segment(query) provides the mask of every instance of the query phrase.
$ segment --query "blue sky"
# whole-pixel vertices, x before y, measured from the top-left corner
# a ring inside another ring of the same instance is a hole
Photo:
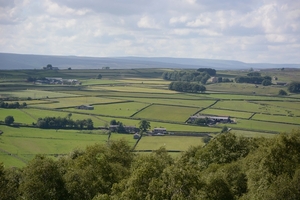
[[[29,54],[93,56],[99,57],[114,56],[178,57],[235,60],[254,63],[264,62],[275,63],[300,63],[300,0],[230,0],[224,1],[216,0],[105,0],[0,0],[0,52]]]

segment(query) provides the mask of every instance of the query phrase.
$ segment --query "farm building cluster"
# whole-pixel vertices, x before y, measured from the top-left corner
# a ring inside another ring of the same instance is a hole
[[[40,79],[35,81],[35,84],[50,84],[67,85],[81,85],[81,81],[80,83],[77,79],[64,79],[60,77],[45,77],[44,79]]]
[[[88,110],[94,110],[94,106],[88,105],[81,105],[76,107],[77,109]]]
[[[219,123],[231,123],[235,122],[229,117],[231,116],[216,116],[200,115],[194,115],[189,118],[187,122],[190,123],[196,123],[198,121],[207,125],[213,125]]]

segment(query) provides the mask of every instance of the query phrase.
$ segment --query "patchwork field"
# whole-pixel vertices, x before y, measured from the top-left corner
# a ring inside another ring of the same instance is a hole
[[[95,127],[107,127],[112,119],[122,122],[125,125],[138,127],[141,119],[145,119],[150,122],[151,129],[158,127],[166,128],[170,135],[159,137],[144,136],[137,146],[137,150],[155,150],[164,145],[168,150],[186,151],[191,145],[203,145],[203,138],[192,136],[177,136],[179,135],[194,134],[203,135],[207,134],[214,135],[218,134],[225,125],[238,135],[249,137],[272,137],[280,132],[289,132],[300,127],[300,94],[290,94],[284,97],[276,95],[280,89],[287,90],[287,87],[265,86],[250,84],[220,83],[206,85],[207,91],[203,93],[187,93],[168,90],[169,81],[162,80],[161,75],[164,71],[172,71],[172,69],[115,69],[113,70],[60,70],[56,72],[37,70],[33,72],[19,71],[11,71],[5,72],[11,79],[0,82],[0,98],[16,97],[21,105],[25,101],[28,106],[22,109],[6,109],[0,108],[0,120],[2,124],[6,116],[12,115],[17,123],[31,124],[39,119],[49,116],[56,117],[66,117],[70,112],[72,120],[92,118]],[[4,162],[6,166],[22,166],[35,155],[39,153],[51,156],[70,152],[73,148],[82,148],[95,143],[107,143],[108,137],[107,132],[99,130],[87,131],[65,130],[48,130],[33,128],[13,128],[8,126],[0,125],[0,129],[4,132],[0,137],[0,161]],[[217,124],[213,126],[199,126],[185,123],[188,118],[201,110],[202,115],[229,116],[236,119],[237,124]],[[37,78],[41,76],[69,78],[81,80],[82,85],[71,86],[65,85],[40,85],[24,82],[27,76],[34,72]],[[133,135],[112,133],[110,140],[124,139],[133,147],[135,143]],[[247,72],[235,71],[220,71],[222,77],[233,78],[237,75],[245,75]],[[87,110],[75,109],[75,106],[91,104],[95,110]],[[281,74],[277,75],[283,80],[288,80],[289,75],[294,80],[296,76],[294,73]],[[104,79],[94,79],[101,72]],[[271,72],[263,72],[271,76]],[[15,156],[8,155],[8,151]]]

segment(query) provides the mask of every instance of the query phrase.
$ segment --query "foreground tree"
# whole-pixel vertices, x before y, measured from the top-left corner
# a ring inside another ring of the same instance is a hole
[[[39,155],[30,162],[23,172],[23,179],[20,186],[20,190],[22,195],[22,199],[33,199],[38,200],[51,199],[56,200],[63,199],[67,199],[67,192],[64,186],[64,182],[56,162],[51,159],[44,156]]]

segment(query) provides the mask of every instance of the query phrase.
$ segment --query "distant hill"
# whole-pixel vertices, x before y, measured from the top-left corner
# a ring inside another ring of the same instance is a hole
[[[300,64],[282,64],[260,63],[246,63],[238,61],[230,60],[205,59],[191,58],[182,58],[160,57],[90,57],[68,56],[60,56],[38,55],[17,54],[5,53],[0,53],[0,70],[19,69],[41,69],[48,64],[52,64],[53,67],[57,67],[61,69],[65,69],[70,67],[73,69],[98,69],[107,66],[111,68],[193,68],[210,67],[216,69],[230,70],[237,69],[248,69],[252,68],[256,69],[277,68],[300,68]]]

